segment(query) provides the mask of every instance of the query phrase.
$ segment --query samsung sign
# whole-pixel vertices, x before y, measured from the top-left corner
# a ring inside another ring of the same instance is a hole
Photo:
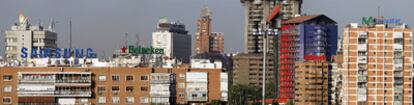
[[[28,51],[28,48],[23,47],[21,50],[21,57],[24,58],[29,58],[27,57],[34,58],[70,58],[72,55],[72,51],[75,58],[94,58],[95,56],[95,54],[91,48],[83,49],[74,49],[66,48],[62,49],[58,48],[51,49],[53,48],[42,48],[38,51],[37,49],[31,49],[31,51]]]

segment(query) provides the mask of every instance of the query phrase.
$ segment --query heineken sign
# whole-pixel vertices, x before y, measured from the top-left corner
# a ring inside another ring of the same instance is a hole
[[[126,53],[126,52],[130,54],[164,54],[164,49],[159,48],[155,48],[151,47],[147,48],[138,46],[139,47],[131,46],[127,47],[129,48],[121,48],[121,53]]]
[[[362,20],[362,24],[365,25],[371,26],[377,24],[399,24],[402,22],[400,21],[402,20],[393,18],[389,19],[384,19],[383,17],[381,18],[375,18],[371,16],[369,17],[363,17]]]

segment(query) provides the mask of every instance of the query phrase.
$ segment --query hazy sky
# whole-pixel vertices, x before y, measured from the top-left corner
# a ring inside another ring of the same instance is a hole
[[[60,48],[68,47],[69,29],[69,18],[73,23],[73,46],[77,48],[93,48],[101,57],[104,51],[107,56],[112,54],[114,50],[120,48],[125,43],[125,31],[129,34],[128,42],[133,45],[136,41],[135,34],[140,34],[140,43],[146,46],[150,45],[151,32],[153,32],[160,16],[166,16],[173,21],[179,21],[185,24],[190,33],[194,37],[196,26],[196,21],[204,4],[207,4],[213,12],[213,32],[223,32],[225,37],[225,44],[226,52],[232,52],[243,51],[243,7],[239,0],[0,0],[0,30],[8,30],[17,20],[18,13],[22,12],[29,17],[30,24],[38,24],[39,22],[47,28],[50,18],[57,20],[56,29],[58,33],[58,44]],[[304,0],[302,11],[308,14],[325,14],[338,22],[341,30],[345,24],[352,22],[360,22],[362,16],[377,16],[377,8],[381,6],[381,15],[391,18],[400,18],[410,26],[414,23],[414,15],[411,7],[414,3],[414,0]],[[0,37],[0,48],[4,51],[4,31]],[[4,54],[1,50],[0,54]]]

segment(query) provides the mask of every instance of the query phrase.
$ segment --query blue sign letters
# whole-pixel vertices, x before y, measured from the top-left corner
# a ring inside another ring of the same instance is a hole
[[[30,58],[61,58],[61,57],[65,58],[69,58],[72,56],[74,56],[76,58],[85,58],[83,57],[90,58],[94,58],[95,56],[95,54],[91,48],[87,48],[85,53],[84,49],[78,49],[72,50],[69,48],[64,48],[63,50],[59,48],[51,49],[53,48],[42,48],[37,51],[37,49],[33,48],[30,53]],[[28,56],[28,48],[23,47],[21,50],[21,57],[23,58],[27,58]]]

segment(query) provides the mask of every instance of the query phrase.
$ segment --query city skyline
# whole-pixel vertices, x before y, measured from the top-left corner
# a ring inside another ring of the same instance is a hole
[[[170,0],[164,1],[152,1],[148,0],[132,1],[70,1],[59,1],[41,0],[39,1],[3,1],[0,4],[0,11],[3,15],[0,21],[0,31],[8,30],[17,20],[18,14],[21,12],[28,16],[31,24],[36,25],[40,21],[43,26],[48,26],[50,19],[52,18],[57,21],[56,28],[58,35],[58,47],[64,48],[69,46],[69,20],[73,20],[73,46],[76,48],[94,48],[100,57],[104,55],[108,56],[112,54],[114,50],[119,49],[125,43],[125,32],[129,34],[129,44],[135,44],[135,34],[139,33],[141,42],[144,46],[150,46],[151,31],[154,31],[159,17],[166,16],[172,21],[179,21],[184,23],[194,38],[196,30],[196,22],[203,5],[208,5],[213,12],[212,19],[213,19],[212,26],[213,30],[220,30],[225,34],[225,53],[244,52],[243,39],[243,7],[239,0],[220,1],[216,0],[209,1],[205,0],[195,1],[174,1]],[[368,0],[364,1],[354,0],[339,1],[325,0],[313,0],[312,2],[304,1],[303,6],[303,13],[308,14],[312,14],[323,13],[339,22],[339,36],[342,36],[342,27],[349,23],[360,23],[361,18],[365,16],[378,16],[378,6],[381,10],[380,15],[391,18],[399,18],[410,26],[414,23],[414,19],[408,17],[414,17],[414,14],[405,14],[402,12],[393,12],[396,11],[403,11],[411,5],[414,1],[404,0],[393,1],[379,0]],[[0,37],[0,41],[4,41],[4,31]],[[161,7],[152,9],[150,14],[147,10],[152,7]],[[341,4],[360,4],[350,6]],[[4,49],[3,42],[0,48]],[[170,12],[176,10],[181,12]],[[101,42],[90,42],[92,40]],[[0,52],[2,56],[5,52]],[[94,6],[89,5],[94,4]]]

